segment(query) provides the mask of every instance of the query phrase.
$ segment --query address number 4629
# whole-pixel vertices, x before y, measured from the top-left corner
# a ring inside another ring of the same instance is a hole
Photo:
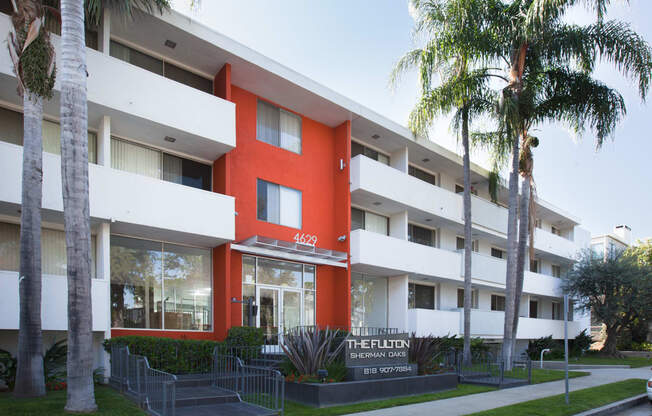
[[[317,242],[317,236],[303,233],[298,233],[294,236],[294,240],[298,243],[315,246]]]

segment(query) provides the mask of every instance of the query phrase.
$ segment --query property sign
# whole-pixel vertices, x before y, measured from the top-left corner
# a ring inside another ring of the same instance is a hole
[[[410,342],[407,334],[391,334],[368,336],[351,336],[345,340],[345,363],[348,369],[349,379],[358,380],[364,379],[394,377],[412,375],[416,375],[416,366],[408,363],[409,346]]]

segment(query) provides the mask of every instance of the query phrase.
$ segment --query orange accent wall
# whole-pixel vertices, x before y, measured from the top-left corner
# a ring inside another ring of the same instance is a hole
[[[213,87],[214,95],[229,101],[231,100],[231,65],[227,62],[216,75],[215,74]]]

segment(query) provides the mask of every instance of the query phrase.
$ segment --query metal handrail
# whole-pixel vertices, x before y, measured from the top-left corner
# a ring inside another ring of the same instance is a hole
[[[148,361],[147,357],[130,353],[129,346],[111,345],[111,373],[110,380],[112,384],[117,384],[121,391],[126,392],[136,397],[139,403],[144,403],[149,411],[158,416],[175,416],[176,385],[177,377],[169,373],[151,368]]]

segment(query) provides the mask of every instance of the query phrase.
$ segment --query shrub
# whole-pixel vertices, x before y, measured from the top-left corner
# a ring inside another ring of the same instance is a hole
[[[590,347],[593,341],[590,335],[588,334],[585,328],[581,333],[576,336],[573,340],[569,340],[569,351],[570,355],[577,356],[583,355],[585,351],[589,350]]]
[[[539,360],[540,358],[541,351],[545,349],[549,349],[552,351],[545,356],[549,358],[555,358],[559,351],[561,346],[561,352],[563,357],[563,347],[558,340],[553,340],[552,335],[547,336],[539,338],[535,340],[530,340],[526,352],[531,360]]]
[[[160,337],[138,336],[122,336],[105,340],[103,344],[106,351],[110,353],[112,345],[128,346],[130,353],[147,357],[150,367],[175,374],[192,373],[205,373],[211,371],[213,350],[224,343],[205,340],[184,340]]]
[[[250,327],[230,327],[226,340],[227,346],[248,347],[254,347],[264,345],[264,333],[262,328]]]
[[[11,355],[7,350],[0,349],[0,379],[4,380],[5,384],[12,390],[15,383],[16,372],[17,368],[17,359]]]
[[[418,364],[418,375],[430,374],[440,371],[439,362],[443,352],[448,351],[451,337],[435,337],[431,336],[423,337],[416,337],[416,333],[412,333],[410,337],[409,356],[409,362]]]
[[[326,368],[336,360],[339,356],[344,344],[341,340],[335,349],[331,348],[337,343],[338,332],[330,329],[319,329],[311,327],[307,327],[289,333],[283,337],[283,341],[281,347],[285,353],[287,358],[294,366],[297,372],[301,376],[311,376],[316,374],[317,370]]]

